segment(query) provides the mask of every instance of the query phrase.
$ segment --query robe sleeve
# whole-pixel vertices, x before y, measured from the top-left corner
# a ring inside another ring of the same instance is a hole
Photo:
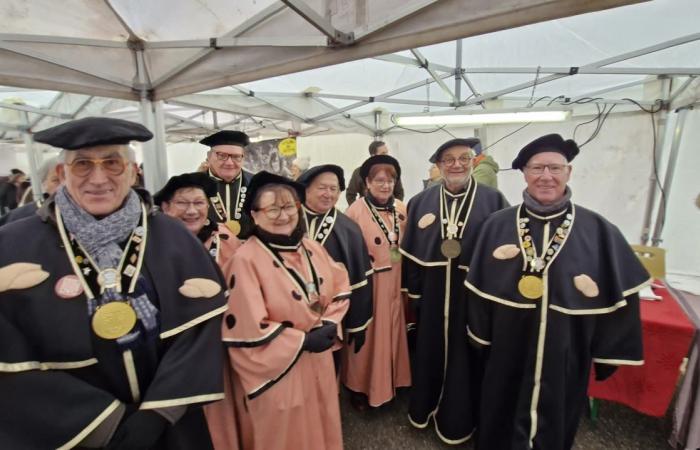
[[[144,396],[140,409],[155,409],[209,402],[223,399],[222,360],[220,352],[213,351],[220,342],[220,325],[219,314],[212,318],[171,337],[164,339],[167,348],[160,361],[154,378]],[[177,397],[173,397],[173,393],[177,393]]]
[[[418,215],[414,209],[419,207],[414,200],[410,200],[407,206],[407,210],[406,214],[408,217],[402,240],[401,252],[405,255],[402,259],[401,288],[407,295],[411,302],[419,302],[422,296],[423,278],[425,270],[407,254],[404,248],[407,241],[419,240],[421,238],[417,234]]]
[[[71,448],[77,445],[111,415],[122,404],[110,394],[72,375],[70,370],[59,370],[59,363],[40,363],[25,338],[3,312],[0,316],[0,337],[3,344],[0,353],[0,394],[2,414],[0,414],[0,448],[13,449],[57,448]],[[58,366],[52,369],[51,364]]]
[[[338,326],[337,336],[342,339],[342,320],[349,308],[349,299],[351,292],[347,270],[340,264],[332,261],[329,256],[328,263],[332,273],[333,283],[333,290],[334,294],[330,304],[327,307],[321,320],[335,322]]]
[[[591,353],[594,362],[596,379],[600,381],[610,377],[620,365],[631,365],[635,366],[643,364],[642,335],[638,292],[626,296],[626,305],[610,313],[597,315]]]
[[[228,351],[232,366],[240,378],[243,388],[250,399],[260,395],[285,375],[294,365],[302,353],[305,332],[282,323],[269,319],[265,299],[261,290],[262,278],[255,270],[253,262],[236,254],[232,259],[230,284],[232,288],[228,301],[228,309],[224,316],[222,331],[224,343],[229,347]]]
[[[491,345],[492,335],[492,326],[493,302],[482,298],[469,290],[467,297],[467,307],[468,311],[467,316],[467,334],[472,345],[477,348],[487,348]]]

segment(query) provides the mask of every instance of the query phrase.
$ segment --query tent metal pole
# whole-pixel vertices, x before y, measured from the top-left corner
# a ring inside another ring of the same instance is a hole
[[[663,187],[666,204],[660,205],[657,214],[652,241],[652,246],[659,246],[662,241],[661,236],[663,230],[666,212],[668,208],[668,201],[670,197],[671,189],[679,153],[681,139],[683,134],[686,118],[688,113],[688,109],[683,109],[678,113],[678,117],[674,131],[673,138],[670,150],[667,168],[664,180]]]
[[[328,37],[332,43],[343,45],[351,45],[354,41],[354,35],[351,33],[346,33],[339,30],[334,27],[329,19],[322,16],[302,0],[279,0],[319,31]]]
[[[27,153],[30,170],[30,178],[33,196],[36,199],[41,198],[43,193],[42,188],[42,180],[40,180],[38,171],[39,165],[38,156],[34,145],[33,135],[29,132],[24,132],[23,137],[25,149]]]
[[[459,106],[460,100],[452,91],[447,85],[441,77],[430,67],[428,61],[422,54],[419,50],[415,49],[409,49],[419,63],[421,67],[427,71],[444,92],[447,96],[451,98],[454,106]]]
[[[244,22],[222,36],[222,38],[235,37],[239,36],[243,34],[276,14],[286,8],[284,4],[275,2],[254,15]],[[184,60],[182,62],[153,81],[153,86],[157,88],[201,61],[216,50],[215,48],[207,48]]]
[[[154,141],[156,160],[158,170],[157,173],[157,189],[160,189],[167,181],[168,168],[167,153],[166,138],[165,121],[162,101],[155,101],[157,102],[152,102],[154,115]]]
[[[455,58],[456,63],[455,74],[455,88],[454,92],[458,103],[461,102],[461,88],[462,60],[462,38],[455,41],[456,45]]]
[[[153,193],[157,191],[158,183],[158,172],[155,139],[142,143],[143,169],[144,181],[145,187],[148,191]],[[152,106],[152,102],[147,97],[142,96],[140,103],[141,116],[142,124],[147,128],[153,132],[155,125],[155,121]]]

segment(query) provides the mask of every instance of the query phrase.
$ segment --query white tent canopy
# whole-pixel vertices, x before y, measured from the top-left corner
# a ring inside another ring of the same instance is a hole
[[[609,114],[608,128],[588,148],[605,156],[605,169],[582,157],[583,185],[618,193],[625,207],[598,206],[618,223],[631,241],[641,233],[659,243],[662,230],[659,185],[663,185],[669,219],[665,238],[678,248],[675,267],[700,267],[700,259],[676,235],[698,216],[687,208],[688,196],[698,194],[687,187],[700,160],[690,149],[700,124],[698,113],[690,111],[700,98],[700,27],[700,2],[693,0],[616,1],[532,0],[300,0],[192,1],[74,0],[62,2],[6,0],[0,10],[0,98],[0,164],[5,147],[29,152],[29,166],[39,164],[41,146],[32,146],[31,133],[76,117],[106,115],[142,121],[157,135],[144,153],[148,187],[154,189],[165,183],[169,162],[178,168],[182,155],[202,153],[195,141],[217,129],[240,129],[259,139],[287,136],[290,129],[301,136],[298,149],[317,159],[335,159],[349,171],[364,158],[367,142],[381,135],[405,162],[410,192],[415,192],[425,171],[425,156],[450,134],[479,134],[487,146],[495,143],[494,156],[504,168],[521,143],[548,129],[586,140]],[[447,111],[498,111],[550,106],[571,110],[571,120],[558,126],[531,126],[520,132],[516,126],[483,126],[473,129],[424,127],[414,132],[395,126],[395,115]],[[522,181],[502,172],[503,191],[515,202]],[[577,198],[601,201],[600,193],[577,190]],[[622,172],[635,178],[620,191],[616,178]],[[649,115],[640,108],[655,111],[656,146]],[[670,191],[675,171],[679,186]],[[658,168],[647,180],[655,161]]]

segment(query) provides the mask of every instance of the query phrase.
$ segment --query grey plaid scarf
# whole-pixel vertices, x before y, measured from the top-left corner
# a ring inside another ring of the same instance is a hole
[[[141,214],[141,201],[135,191],[130,190],[122,207],[108,216],[101,219],[97,219],[76,204],[64,186],[56,191],[55,201],[61,213],[65,227],[80,244],[87,253],[93,258],[99,269],[117,268],[120,262],[123,251],[119,244],[129,238],[132,232],[139,222]],[[140,321],[147,332],[156,330],[158,319],[158,311],[149,300],[146,294],[137,289],[134,297],[129,301],[135,310]],[[88,313],[91,317],[97,308],[98,301],[105,302],[117,300],[122,297],[113,289],[106,289],[101,299],[91,299],[88,303]],[[137,330],[120,338],[116,342],[125,347],[132,347],[136,345],[141,332]]]

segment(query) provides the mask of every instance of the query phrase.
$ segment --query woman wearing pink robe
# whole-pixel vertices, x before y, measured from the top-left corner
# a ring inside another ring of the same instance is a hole
[[[350,290],[347,273],[342,266],[334,262],[321,245],[304,237],[303,221],[299,221],[300,201],[304,194],[304,188],[288,179],[261,171],[252,178],[243,210],[251,215],[256,225],[252,235],[237,251],[225,270],[230,288],[229,307],[224,316],[222,332],[234,377],[229,403],[234,403],[240,429],[240,445],[244,450],[309,449],[343,449],[338,396],[332,352],[342,334],[339,325],[347,309]],[[225,448],[226,429],[212,436],[219,448]]]
[[[410,386],[411,381],[403,298],[401,290],[401,264],[398,248],[406,220],[406,208],[402,202],[393,198],[393,190],[396,179],[400,176],[400,166],[393,157],[386,155],[377,155],[369,158],[361,167],[360,173],[368,188],[366,196],[352,204],[344,213],[360,226],[369,251],[374,271],[373,278],[374,317],[367,330],[366,342],[358,353],[344,349],[341,367],[341,382],[353,392],[353,405],[363,410],[364,401],[375,408],[393,399],[397,387]],[[366,400],[357,394],[368,396]]]
[[[166,184],[154,197],[154,203],[158,205],[165,214],[182,222],[189,231],[199,239],[221,268],[225,265],[242,242],[223,224],[210,223],[208,218],[209,198],[216,195],[217,191],[215,182],[205,174],[197,173],[188,173],[171,177]]]

